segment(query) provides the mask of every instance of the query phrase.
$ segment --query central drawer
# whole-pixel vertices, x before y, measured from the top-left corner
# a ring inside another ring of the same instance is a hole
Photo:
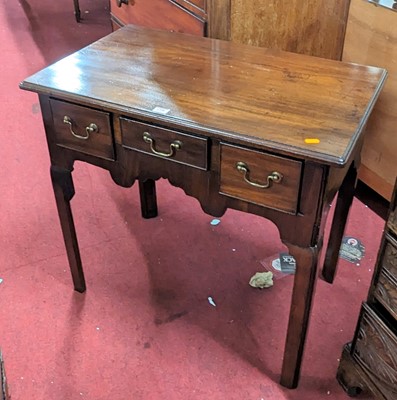
[[[301,162],[294,160],[227,144],[221,143],[221,174],[220,193],[239,199],[260,205],[294,214],[297,212],[302,166]]]
[[[122,139],[122,145],[127,148],[171,161],[184,164],[195,167],[200,169],[207,170],[208,158],[208,138],[201,137],[180,132],[125,118],[120,118]]]

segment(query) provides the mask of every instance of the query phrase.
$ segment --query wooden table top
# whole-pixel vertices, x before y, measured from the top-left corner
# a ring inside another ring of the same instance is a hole
[[[131,25],[119,30],[42,70],[21,83],[21,88],[71,101],[83,101],[97,107],[139,115],[152,116],[158,121],[168,122],[208,133],[212,136],[244,143],[314,160],[331,165],[341,166],[346,165],[387,76],[385,69],[323,59],[274,50],[247,46],[223,41],[137,27]]]

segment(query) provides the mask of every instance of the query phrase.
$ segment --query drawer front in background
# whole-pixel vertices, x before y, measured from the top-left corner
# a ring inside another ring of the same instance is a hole
[[[205,0],[167,0],[169,1],[193,14],[202,19],[205,20],[207,16],[206,11],[206,7]]]
[[[388,222],[388,226],[391,231],[397,236],[397,204],[395,204],[393,209],[391,210]]]
[[[109,113],[52,99],[50,101],[56,137],[56,145],[106,159],[114,160],[114,151],[112,134]]]
[[[111,0],[110,4],[112,21],[116,21],[116,25],[122,25],[133,24],[150,28],[161,29],[165,30],[204,36],[205,23],[168,0],[128,0],[128,4],[123,4],[118,8],[116,0]],[[114,23],[114,28],[117,28]]]
[[[122,138],[122,143],[124,147],[151,155],[157,157],[206,170],[208,157],[207,138],[182,133],[168,129],[120,117]]]
[[[221,178],[220,193],[239,199],[248,201],[260,205],[294,214],[297,210],[299,192],[302,166],[301,162],[256,151],[221,143]],[[278,183],[267,178],[274,173],[278,173],[281,178]],[[269,184],[269,188],[261,188],[254,185],[265,185]],[[238,168],[238,163],[243,163],[245,169]]]
[[[386,235],[385,248],[381,262],[381,268],[378,280],[375,286],[374,296],[382,303],[394,317],[397,322],[397,241],[393,239],[390,235]]]
[[[392,331],[376,314],[368,305],[364,304],[359,324],[357,335],[353,344],[353,357],[358,363],[367,373],[371,379],[386,397],[388,399],[397,398],[397,341],[396,332]]]

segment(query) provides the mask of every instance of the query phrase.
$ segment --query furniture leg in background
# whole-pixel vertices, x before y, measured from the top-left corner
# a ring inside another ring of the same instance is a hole
[[[339,190],[329,239],[322,274],[323,278],[329,283],[333,283],[336,273],[340,247],[346,224],[348,215],[354,196],[357,179],[357,169],[353,162]]]
[[[10,400],[6,376],[5,373],[5,369],[2,354],[0,350],[0,400]]]
[[[78,24],[81,20],[81,12],[79,6],[79,0],[73,0],[74,2],[74,12],[76,20],[77,23],[78,21]]]
[[[158,214],[156,194],[156,190],[155,181],[150,179],[143,181],[139,181],[139,188],[141,208],[141,213],[143,218],[147,219],[156,217]]]

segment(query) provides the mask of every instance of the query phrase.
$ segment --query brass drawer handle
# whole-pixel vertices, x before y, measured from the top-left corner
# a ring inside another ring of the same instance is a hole
[[[128,3],[130,1],[126,0],[116,0],[116,3],[117,7],[121,7],[123,3],[124,4],[128,5]]]
[[[143,139],[146,143],[150,144],[150,150],[156,155],[169,158],[174,156],[176,151],[181,149],[182,147],[182,142],[178,140],[174,140],[170,145],[170,151],[169,153],[165,153],[160,151],[158,151],[154,148],[155,142],[154,140],[148,132],[144,132],[143,135]]]
[[[283,175],[280,173],[276,171],[272,172],[271,174],[267,176],[267,180],[265,184],[262,184],[254,182],[250,180],[249,175],[250,172],[247,164],[243,162],[239,161],[236,165],[236,169],[240,172],[244,174],[244,181],[253,186],[257,188],[264,189],[270,188],[273,181],[275,183],[279,183],[283,180]]]
[[[63,123],[69,125],[70,131],[73,136],[79,139],[86,140],[88,139],[91,133],[97,133],[99,130],[97,125],[93,123],[89,123],[91,124],[85,128],[86,130],[86,135],[84,136],[78,134],[73,131],[73,123],[72,119],[68,116],[64,116]]]

